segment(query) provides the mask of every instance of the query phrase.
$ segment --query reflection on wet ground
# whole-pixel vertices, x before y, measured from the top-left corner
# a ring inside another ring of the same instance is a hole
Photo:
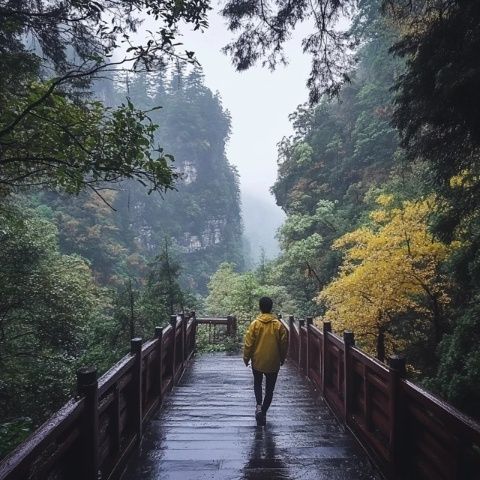
[[[209,354],[197,357],[162,409],[147,426],[141,449],[131,461],[122,480],[271,480],[275,479],[284,480],[364,480],[377,478],[363,452],[359,450],[350,436],[346,434],[323,403],[315,399],[310,386],[292,367],[286,365],[280,373],[273,402],[268,414],[266,427],[257,427],[254,418],[253,378],[250,370],[245,368],[240,358],[219,354]]]
[[[288,469],[288,465],[282,460],[279,450],[277,449],[273,424],[266,427],[257,427],[254,431],[248,456],[248,460],[245,465],[243,471],[243,480],[269,480],[278,479],[287,480],[291,479]]]

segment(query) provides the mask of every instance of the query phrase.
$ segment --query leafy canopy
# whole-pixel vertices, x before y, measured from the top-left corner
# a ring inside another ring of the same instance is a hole
[[[448,246],[434,239],[428,228],[428,219],[435,201],[433,197],[415,201],[406,201],[397,206],[392,205],[393,196],[381,195],[377,200],[379,207],[370,214],[371,223],[341,237],[334,244],[334,248],[346,251],[339,275],[318,295],[318,301],[325,302],[327,309],[325,317],[333,322],[337,329],[354,331],[370,351],[375,351],[383,359],[385,352],[382,345],[377,345],[378,336],[385,333],[393,319],[402,314],[412,312],[438,325],[441,308],[449,303],[448,282],[439,272],[440,264],[454,251],[455,245]]]
[[[136,110],[130,102],[114,110],[105,109],[99,102],[91,102],[86,98],[91,81],[121,68],[131,70],[161,68],[171,59],[194,62],[193,52],[179,53],[176,38],[179,22],[187,22],[196,29],[205,28],[208,2],[199,0],[173,1],[144,0],[99,2],[90,0],[53,2],[8,0],[0,2],[0,66],[2,73],[0,80],[0,111],[4,112],[0,121],[0,193],[4,194],[19,186],[46,184],[74,194],[87,187],[98,190],[102,183],[134,178],[154,190],[170,188],[175,178],[169,160],[153,142],[154,125],[145,111]],[[149,33],[144,43],[137,43],[132,36],[142,23],[142,15],[155,19],[157,30]],[[118,60],[112,60],[113,51],[123,52]]]

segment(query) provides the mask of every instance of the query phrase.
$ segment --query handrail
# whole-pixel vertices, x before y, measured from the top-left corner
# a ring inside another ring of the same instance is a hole
[[[333,334],[329,322],[324,322],[321,331],[308,318],[306,328],[301,327],[302,322],[290,315],[288,323],[282,320],[289,332],[289,359],[307,376],[336,416],[353,434],[387,478],[395,479],[436,480],[477,480],[480,469],[480,424],[437,397],[405,379],[405,360],[398,357],[390,357],[388,366],[356,348],[353,334],[345,331],[343,339]]]
[[[322,329],[316,328],[311,317],[300,321],[291,316],[281,320],[289,333],[289,359],[312,383],[337,417],[354,435],[386,477],[393,479],[444,480],[475,480],[480,470],[480,425],[442,400],[405,379],[405,361],[393,356],[388,367],[356,347],[353,334],[345,331],[343,339],[332,333],[330,323],[324,322]],[[155,329],[155,338],[145,343],[138,339],[132,339],[131,352],[97,380],[95,368],[80,370],[78,376],[78,397],[70,401],[0,463],[0,480],[39,480],[58,477],[76,480],[113,480],[119,478],[130,455],[142,437],[143,426],[181,377],[194,352],[197,324],[226,325],[230,334],[236,334],[236,319],[232,316],[224,318],[215,317],[189,318],[180,315],[170,317],[170,326]]]
[[[238,329],[237,319],[234,315],[230,315],[226,317],[196,317],[196,324],[198,325],[202,324],[207,325],[214,325],[214,327],[221,325],[226,325],[226,332],[227,336],[231,336],[236,337]]]
[[[144,343],[139,339],[132,339],[131,352],[119,361],[98,380],[96,370],[92,368],[79,371],[77,384],[78,398],[71,400],[3,460],[0,464],[0,480],[40,480],[52,477],[73,480],[107,480],[119,478],[127,459],[141,438],[144,424],[161,404],[168,393],[179,380],[194,352],[197,321],[194,314],[189,318],[177,314],[170,318],[170,326],[155,328],[155,338]],[[225,318],[223,322],[231,326],[232,321]]]
[[[55,442],[55,437],[64,436],[66,431],[70,437],[72,434],[79,435],[78,428],[74,423],[80,416],[84,408],[84,399],[79,400],[71,399],[45,423],[38,429],[10,455],[5,458],[0,464],[0,479],[15,479],[26,478],[28,465],[34,462],[44,448]]]

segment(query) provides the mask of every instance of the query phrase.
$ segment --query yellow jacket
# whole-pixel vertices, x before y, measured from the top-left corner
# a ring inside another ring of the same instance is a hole
[[[284,361],[287,353],[288,344],[286,327],[272,314],[260,314],[250,325],[245,335],[243,356],[246,364],[252,359],[252,367],[256,370],[266,373],[270,373],[277,372]]]

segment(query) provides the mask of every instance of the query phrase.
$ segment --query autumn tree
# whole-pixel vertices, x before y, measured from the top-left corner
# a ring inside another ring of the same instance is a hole
[[[455,245],[448,246],[435,239],[429,231],[429,216],[436,200],[432,197],[416,201],[407,201],[395,206],[394,198],[389,195],[380,195],[377,200],[379,207],[370,214],[371,223],[341,237],[334,244],[334,248],[344,250],[344,260],[339,274],[318,296],[318,301],[327,304],[325,318],[332,321],[337,330],[347,329],[354,331],[366,348],[383,361],[387,350],[391,352],[400,345],[392,325],[395,320],[408,313],[413,313],[424,322],[430,322],[432,335],[438,345],[444,330],[442,312],[444,307],[450,300],[448,295],[449,281],[440,273],[439,266],[454,251]]]

